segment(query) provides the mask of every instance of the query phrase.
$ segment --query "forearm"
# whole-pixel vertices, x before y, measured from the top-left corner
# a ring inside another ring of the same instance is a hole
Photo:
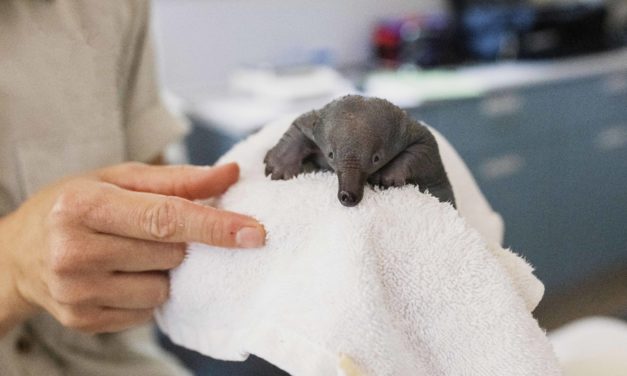
[[[13,226],[8,216],[0,217],[0,338],[17,325],[18,325],[30,316],[28,305],[19,294],[13,276],[13,272],[9,255],[11,245],[13,240],[12,237],[13,230],[9,227]]]

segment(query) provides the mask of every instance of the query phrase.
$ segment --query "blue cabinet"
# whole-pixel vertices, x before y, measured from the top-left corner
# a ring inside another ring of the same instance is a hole
[[[433,103],[411,110],[412,115],[427,122],[446,136],[465,160],[494,209],[501,213],[506,223],[505,244],[525,256],[537,269],[537,273],[546,285],[548,295],[558,294],[618,264],[627,265],[627,83],[627,70],[621,74],[601,75],[581,79],[560,81],[500,91],[479,98]]]

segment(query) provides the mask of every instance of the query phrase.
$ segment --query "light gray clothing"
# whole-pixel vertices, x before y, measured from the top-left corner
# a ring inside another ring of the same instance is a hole
[[[185,126],[165,110],[160,100],[149,35],[149,2],[138,0],[0,0],[0,216],[7,214],[44,186],[62,177],[129,160],[147,161],[158,156],[167,144],[180,138],[185,132]],[[49,315],[42,314],[15,328],[0,339],[0,375],[165,375],[180,374],[184,372],[155,345],[148,327],[117,334],[88,335],[64,328]]]

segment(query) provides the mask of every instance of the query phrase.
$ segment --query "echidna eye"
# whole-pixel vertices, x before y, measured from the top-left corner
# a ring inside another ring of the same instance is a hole
[[[380,160],[380,156],[377,154],[375,154],[372,159],[375,164],[379,162]]]
[[[334,157],[334,153],[333,152],[329,152],[328,154],[328,158],[331,159],[335,158]]]

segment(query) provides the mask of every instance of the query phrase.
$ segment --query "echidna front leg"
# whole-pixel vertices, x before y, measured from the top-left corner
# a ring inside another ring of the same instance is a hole
[[[315,153],[318,148],[313,141],[306,137],[300,129],[293,124],[285,133],[276,145],[268,151],[264,159],[266,176],[270,176],[272,180],[285,180],[290,179],[298,174],[302,171],[303,161],[310,156]]]
[[[385,188],[402,186],[406,184],[417,184],[421,192],[428,191],[442,202],[449,202],[455,207],[455,199],[451,185],[441,159],[435,138],[427,128],[415,122],[413,137],[408,147],[379,170],[372,174],[368,179],[369,183]]]

